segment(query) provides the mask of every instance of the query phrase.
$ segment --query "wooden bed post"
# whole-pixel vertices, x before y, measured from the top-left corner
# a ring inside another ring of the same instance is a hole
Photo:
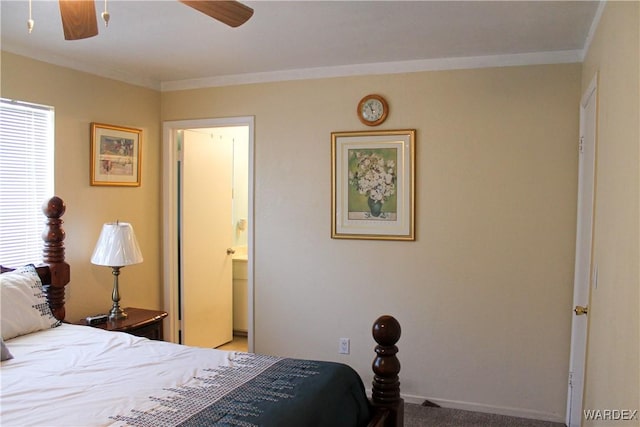
[[[69,264],[65,262],[65,250],[64,246],[65,232],[62,227],[63,221],[61,218],[65,212],[66,206],[61,198],[54,196],[43,204],[42,208],[43,212],[47,218],[45,227],[42,234],[42,238],[44,242],[43,251],[43,260],[49,267],[51,277],[43,287],[47,295],[47,299],[55,319],[64,320],[65,316],[65,307],[64,303],[65,291],[65,286],[70,282],[70,268]]]
[[[400,363],[396,355],[398,349],[396,345],[401,335],[401,328],[399,322],[392,316],[385,315],[380,317],[374,322],[372,330],[373,338],[378,344],[375,349],[376,355],[373,361],[372,367],[374,374],[372,393],[372,403],[374,407],[388,410],[389,414],[384,424],[385,427],[402,426],[404,421],[404,402],[400,395],[400,384],[398,374],[400,370]]]

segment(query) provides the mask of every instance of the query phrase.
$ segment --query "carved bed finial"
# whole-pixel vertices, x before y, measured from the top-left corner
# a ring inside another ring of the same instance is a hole
[[[43,260],[49,267],[51,276],[48,284],[43,285],[54,317],[59,320],[64,320],[66,314],[64,305],[65,287],[70,281],[70,267],[65,261],[65,250],[64,245],[65,233],[62,227],[63,221],[61,218],[67,208],[61,198],[54,196],[43,204],[42,210],[47,218],[42,236],[44,242],[43,251]]]
[[[401,336],[401,328],[399,323],[393,316],[385,315],[380,317],[374,322],[372,330],[373,338],[378,344],[375,349],[376,355],[373,361],[372,367],[374,374],[372,393],[372,402],[374,406],[386,408],[390,411],[390,415],[387,419],[386,426],[403,426],[404,403],[400,395],[400,384],[398,374],[400,370],[400,363],[396,355],[398,351],[396,344]]]

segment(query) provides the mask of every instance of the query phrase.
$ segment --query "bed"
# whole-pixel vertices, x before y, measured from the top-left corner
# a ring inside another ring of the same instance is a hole
[[[70,268],[65,259],[63,220],[65,205],[59,197],[53,197],[42,206],[46,217],[43,254],[44,264],[1,269],[0,279],[2,292],[2,350],[0,423],[4,426],[221,426],[350,426],[387,427],[403,425],[403,402],[400,396],[398,374],[400,370],[396,344],[400,336],[400,325],[392,316],[382,316],[373,323],[372,333],[376,344],[372,367],[374,375],[370,399],[366,394],[362,379],[347,365],[333,362],[295,359],[256,354],[190,347],[162,341],[154,341],[124,333],[65,323],[64,289],[70,280]]]

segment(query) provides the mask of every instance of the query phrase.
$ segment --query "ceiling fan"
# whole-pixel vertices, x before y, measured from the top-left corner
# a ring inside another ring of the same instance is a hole
[[[59,0],[59,4],[61,15],[65,39],[68,40],[74,40],[92,37],[98,35],[98,28],[95,7],[95,0]],[[180,2],[209,16],[223,23],[232,27],[238,27],[247,21],[253,14],[253,9],[237,1],[231,0],[227,1],[215,0],[179,0]],[[101,15],[107,24],[109,20],[109,13],[105,10]]]

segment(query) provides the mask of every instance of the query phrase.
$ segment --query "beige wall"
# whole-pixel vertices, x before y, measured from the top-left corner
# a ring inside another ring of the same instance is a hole
[[[73,270],[68,296],[70,318],[108,309],[112,281],[108,269],[90,265],[89,258],[103,222],[117,218],[133,222],[145,256],[144,264],[125,268],[121,277],[124,304],[158,308],[161,303],[160,120],[173,120],[255,115],[255,339],[258,352],[343,361],[355,367],[369,385],[372,354],[371,324],[380,313],[394,314],[404,326],[400,349],[403,392],[410,398],[427,398],[454,406],[560,420],[564,417],[568,363],[575,227],[578,119],[581,73],[579,64],[503,68],[298,81],[160,93],[2,53],[2,95],[56,106],[56,190],[67,202],[67,254]],[[384,95],[390,103],[390,116],[381,129],[417,128],[417,241],[403,242],[331,240],[330,235],[330,132],[364,129],[354,114],[359,98],[372,91]],[[146,132],[143,147],[143,183],[141,188],[102,188],[89,186],[89,122],[97,121],[141,128]],[[351,356],[337,355],[338,337],[351,337]]]
[[[640,2],[608,2],[583,67],[582,84],[583,90],[598,73],[598,99],[596,193],[594,236],[594,262],[598,267],[598,287],[592,290],[589,315],[589,338],[584,408],[589,409],[640,409],[640,318],[638,314],[640,303],[639,245],[640,141]],[[620,422],[615,425],[638,425],[638,419],[626,423]]]
[[[123,268],[120,277],[120,287],[123,306],[134,306],[160,308],[162,292],[160,274],[161,249],[160,192],[160,93],[130,85],[2,52],[1,63],[1,93],[2,97],[55,106],[55,191],[67,204],[64,227],[66,231],[66,257],[71,266],[71,282],[67,289],[67,320],[74,321],[88,315],[108,311],[111,305],[112,277],[110,268],[91,265],[90,259],[103,223],[118,220],[132,222],[145,259],[142,264]],[[89,185],[90,122],[105,123],[143,129],[142,156],[142,182],[140,188],[110,187],[93,187]]]
[[[457,406],[559,420],[564,419],[569,350],[576,213],[578,117],[582,66],[572,64],[342,78],[249,85],[162,93],[162,120],[254,115],[255,119],[255,345],[257,352],[343,361],[355,367],[369,385],[372,354],[371,324],[376,317],[387,312],[396,316],[404,327],[400,347],[403,394]],[[390,116],[380,129],[417,128],[416,242],[337,240],[330,239],[330,132],[365,129],[354,113],[360,97],[372,92],[384,95],[390,104]],[[337,355],[338,337],[351,337],[351,356]]]

